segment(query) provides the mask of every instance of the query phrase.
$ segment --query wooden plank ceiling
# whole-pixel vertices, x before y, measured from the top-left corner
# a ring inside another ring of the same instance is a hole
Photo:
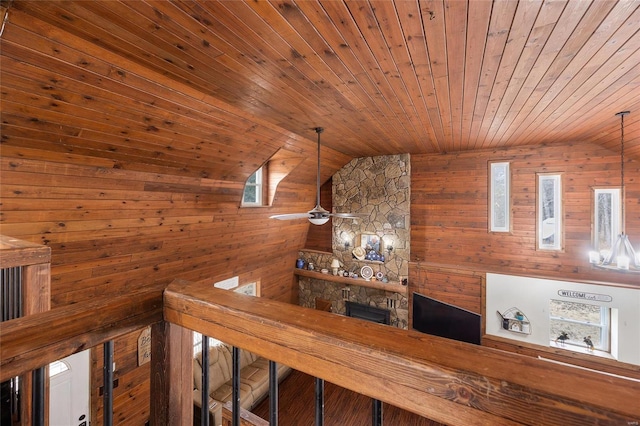
[[[315,126],[324,126],[323,145],[335,152],[342,164],[354,157],[402,153],[434,153],[564,142],[592,142],[620,151],[620,122],[615,112],[631,110],[625,121],[626,154],[640,160],[640,0],[452,1],[433,0],[389,1],[286,0],[260,1],[26,1],[2,1],[7,16],[2,42],[3,143],[24,145],[25,129],[38,130],[28,138],[62,142],[76,151],[125,163],[148,161],[152,164],[198,169],[201,174],[220,179],[242,178],[282,147],[312,156]],[[51,57],[50,69],[36,64],[35,56]],[[229,167],[241,150],[244,168]],[[219,114],[221,110],[243,120],[234,121]],[[155,139],[143,137],[152,129]]]

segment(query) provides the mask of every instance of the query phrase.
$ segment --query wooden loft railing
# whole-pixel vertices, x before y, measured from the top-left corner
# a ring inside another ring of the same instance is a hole
[[[4,381],[11,377],[33,370],[83,350],[88,349],[150,325],[162,321],[162,289],[153,291],[142,291],[108,299],[101,299],[79,305],[70,305],[31,315],[3,323],[0,329],[0,381]]]
[[[164,313],[165,321],[220,339],[230,344],[354,391],[443,423],[455,425],[499,424],[504,425],[527,424],[564,425],[603,424],[620,425],[632,424],[640,419],[640,405],[632,403],[640,393],[640,382],[552,363],[526,356],[439,338],[269,300],[251,297],[213,288],[209,285],[175,281],[164,292]]]
[[[0,235],[0,269],[2,273],[2,320],[6,321],[33,314],[50,310],[50,265],[51,251],[48,247],[21,240],[8,236]],[[32,374],[17,374],[8,378],[16,383],[20,382],[18,386],[23,394],[32,394],[34,389],[39,396],[43,393],[46,382],[44,368],[39,368]],[[34,411],[39,412],[45,409],[46,399],[39,398],[35,407],[31,398],[22,398],[19,407],[15,407],[16,413],[11,412],[11,416],[18,415],[24,424],[31,424]],[[3,322],[0,329],[4,329],[7,324]]]
[[[588,424],[632,424],[640,419],[640,407],[633,403],[640,393],[639,382],[545,362],[534,358],[442,339],[270,300],[255,298],[213,288],[209,285],[175,281],[165,291],[153,289],[84,305],[66,306],[4,323],[0,329],[0,380],[23,374],[81,350],[106,342],[119,336],[152,324],[151,425],[181,425],[193,412],[191,367],[192,351],[191,330],[195,330],[330,382],[443,423],[471,425],[490,424],[510,425],[521,424],[567,425]],[[179,388],[171,379],[178,376]]]

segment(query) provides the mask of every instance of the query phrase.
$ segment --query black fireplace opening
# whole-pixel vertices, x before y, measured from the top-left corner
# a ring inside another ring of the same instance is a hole
[[[376,307],[357,303],[349,301],[346,301],[345,305],[346,307],[346,316],[354,317],[377,323],[389,325],[390,323],[390,311],[388,310]]]

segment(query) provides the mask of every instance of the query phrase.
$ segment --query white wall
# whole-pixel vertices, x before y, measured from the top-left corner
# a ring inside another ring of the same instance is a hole
[[[613,357],[622,362],[640,365],[640,289],[635,289],[611,286],[589,284],[488,273],[486,277],[486,334],[550,347],[549,301],[553,299],[605,306],[616,310],[617,318],[612,314],[612,334],[611,343]],[[518,307],[531,323],[531,334],[522,334],[504,330],[497,311],[503,313],[513,307]],[[569,297],[558,294],[562,290],[579,292],[575,297]],[[591,300],[595,296],[600,300]]]

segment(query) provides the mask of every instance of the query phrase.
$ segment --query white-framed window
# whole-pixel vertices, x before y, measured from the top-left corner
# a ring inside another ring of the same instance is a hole
[[[51,378],[55,376],[63,373],[70,370],[69,364],[67,362],[58,360],[53,362],[49,364],[49,377]]]
[[[593,249],[603,255],[610,251],[617,237],[621,231],[621,223],[622,219],[621,210],[621,192],[620,188],[596,189],[594,191],[593,228]]]
[[[492,232],[510,232],[510,162],[492,162],[490,165],[490,198],[489,202],[490,206],[490,223],[489,230]]]
[[[260,206],[264,205],[264,168],[261,167],[249,177],[245,185],[243,193],[242,204],[244,206]]]
[[[538,219],[537,228],[537,248],[544,250],[562,250],[562,199],[561,174],[539,174],[537,193],[538,198],[537,215]]]
[[[592,343],[594,349],[610,353],[611,309],[605,306],[551,299],[549,307],[550,331],[550,340],[558,347],[572,346],[585,348],[589,350]]]

